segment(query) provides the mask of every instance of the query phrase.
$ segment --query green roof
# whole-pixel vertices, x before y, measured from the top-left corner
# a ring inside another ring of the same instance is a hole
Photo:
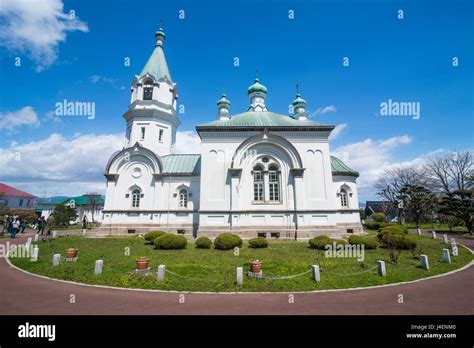
[[[222,94],[222,97],[218,100],[217,105],[224,104],[226,104],[230,106],[231,104],[230,100],[226,97],[226,94]]]
[[[157,45],[154,50],[140,74],[140,78],[148,73],[153,76],[155,80],[159,80],[165,78],[172,82],[171,75],[168,68],[163,49],[161,46]]]
[[[292,102],[292,105],[296,105],[301,103],[306,104],[307,104],[306,100],[303,99],[299,93],[296,95],[296,99]]]
[[[193,174],[197,175],[200,173],[201,161],[200,162],[201,155],[197,154],[173,154],[171,155],[164,156],[160,159],[162,159],[163,167],[163,174]]]
[[[331,166],[332,174],[335,175],[343,175],[354,176],[358,177],[359,173],[355,171],[348,166],[342,161],[338,158],[334,156],[330,156],[331,162]]]
[[[217,120],[196,126],[198,130],[202,127],[275,127],[329,127],[334,128],[334,126],[321,123],[309,120],[297,120],[289,116],[266,111],[259,112],[253,111],[249,111],[232,116],[229,120]]]
[[[39,205],[38,205],[34,207],[34,210],[37,211],[42,211],[43,210],[43,206]]]
[[[75,201],[75,205],[78,206],[86,205],[90,204],[86,195],[82,195],[82,196],[68,198],[61,203],[64,204],[70,201],[70,200],[74,200]],[[97,205],[104,205],[104,199],[101,195],[100,198],[97,203]]]

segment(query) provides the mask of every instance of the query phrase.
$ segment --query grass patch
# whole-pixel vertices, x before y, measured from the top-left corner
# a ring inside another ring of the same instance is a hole
[[[237,257],[233,250],[225,251],[210,249],[196,249],[193,242],[188,244],[187,249],[179,250],[156,250],[153,245],[145,244],[144,239],[136,237],[92,239],[75,236],[58,238],[49,242],[39,242],[40,253],[38,262],[34,263],[28,259],[12,258],[12,264],[31,272],[55,278],[85,283],[134,288],[188,291],[304,291],[324,289],[336,289],[377,285],[417,279],[447,272],[463,266],[472,261],[472,256],[464,247],[459,247],[459,256],[454,258],[451,264],[441,263],[442,249],[446,247],[442,240],[434,240],[428,237],[413,235],[423,253],[429,256],[430,270],[423,270],[418,266],[420,261],[414,258],[410,251],[402,251],[398,265],[389,264],[387,251],[381,248],[365,251],[365,261],[359,262],[354,258],[324,258],[324,252],[308,248],[308,243],[289,241],[270,241],[267,249],[251,249],[245,241]],[[248,260],[257,259],[263,261],[263,272],[266,279],[256,280],[245,278],[243,287],[236,287],[236,267],[244,267],[244,271],[248,271]],[[64,257],[66,249],[72,247],[79,249],[77,263],[62,263],[54,268],[51,263],[53,253],[59,253]],[[151,276],[136,276],[131,274],[135,268],[135,259],[146,255],[150,260]],[[311,266],[318,263],[320,258],[322,268],[320,284],[313,281],[310,273],[290,279],[269,279],[277,277],[289,276],[309,271]],[[182,276],[166,273],[166,279],[163,283],[156,280],[157,265],[165,264],[167,270]],[[379,259],[386,260],[387,277],[379,277],[374,267]],[[103,274],[98,276],[93,275],[95,261],[99,259],[104,260]]]

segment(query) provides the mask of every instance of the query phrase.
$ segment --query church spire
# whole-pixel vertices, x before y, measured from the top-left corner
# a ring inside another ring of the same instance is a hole
[[[171,75],[169,71],[168,67],[164,53],[163,47],[166,35],[163,29],[163,25],[161,25],[159,29],[156,31],[155,36],[156,43],[155,44],[155,48],[152,54],[145,65],[140,74],[140,77],[149,74],[153,76],[156,81],[163,79],[165,79],[172,83]]]
[[[294,118],[301,120],[306,120],[307,118],[306,108],[307,102],[302,97],[299,90],[299,84],[297,84],[296,87],[296,97],[294,101],[293,100],[292,105],[294,112]]]

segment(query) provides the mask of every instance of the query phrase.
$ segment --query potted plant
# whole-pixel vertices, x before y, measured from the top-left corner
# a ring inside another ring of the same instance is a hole
[[[66,252],[66,257],[69,258],[76,258],[77,256],[78,249],[74,248],[68,248]]]
[[[148,267],[149,259],[146,257],[141,257],[137,259],[136,258],[137,270],[144,270],[148,269]]]
[[[262,268],[262,264],[261,261],[257,260],[251,260],[253,261],[249,261],[250,267],[250,272],[254,273],[258,273],[260,272]]]

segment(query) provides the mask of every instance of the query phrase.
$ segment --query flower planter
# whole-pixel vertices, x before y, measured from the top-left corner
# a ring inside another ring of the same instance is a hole
[[[149,259],[144,257],[142,258],[136,259],[136,263],[137,265],[136,269],[139,270],[144,270],[148,269],[148,267]]]
[[[77,256],[78,249],[72,248],[68,248],[70,249],[67,249],[66,253],[66,257],[70,259],[78,257]]]
[[[262,268],[262,264],[261,261],[257,260],[252,260],[254,261],[249,261],[250,268],[250,272],[254,273],[258,273],[260,272]]]

